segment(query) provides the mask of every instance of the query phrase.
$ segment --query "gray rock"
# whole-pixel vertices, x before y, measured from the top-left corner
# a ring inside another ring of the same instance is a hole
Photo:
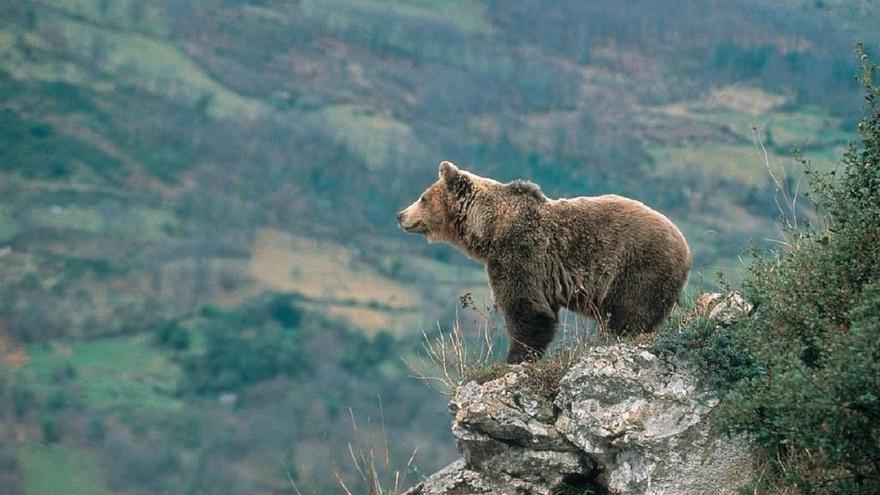
[[[545,397],[530,385],[528,365],[511,367],[509,374],[484,384],[472,382],[460,386],[449,406],[454,415],[453,430],[462,458],[406,493],[425,495],[480,493],[517,494],[549,494],[566,479],[587,479],[611,493],[718,493],[734,493],[755,475],[750,444],[743,438],[727,438],[713,433],[707,420],[718,401],[680,362],[655,355],[645,346],[619,345],[594,348],[581,358],[561,380],[557,397]]]
[[[505,473],[494,473],[490,476],[482,472],[469,468],[465,459],[459,459],[443,469],[404,493],[404,495],[432,495],[436,494],[453,495],[499,494],[508,495],[553,495],[548,487],[535,484],[509,475]]]
[[[406,491],[403,495],[418,495],[441,494],[456,495],[492,493],[492,482],[480,473],[467,469],[465,459],[459,459],[431,476],[423,482]]]
[[[600,465],[599,483],[613,493],[736,493],[738,488],[748,482],[753,473],[753,457],[748,443],[742,438],[731,439],[714,435],[707,420],[718,401],[708,390],[704,389],[682,363],[657,357],[645,348],[618,345],[591,349],[562,379],[556,403],[561,411],[556,422],[557,430]]]
[[[726,294],[716,293],[705,293],[698,297],[695,302],[696,313],[700,315],[705,316],[723,326],[729,326],[738,319],[750,313],[754,307],[737,292],[731,292]]]
[[[521,366],[516,366],[511,373],[482,385],[472,382],[459,387],[449,406],[454,413],[453,435],[468,467],[487,474],[491,478],[503,475],[512,479],[505,479],[505,486],[515,479],[533,486],[530,493],[540,493],[539,487],[549,488],[559,483],[567,475],[592,470],[592,461],[555,429],[556,412],[552,400],[534,392],[529,385],[526,370]]]

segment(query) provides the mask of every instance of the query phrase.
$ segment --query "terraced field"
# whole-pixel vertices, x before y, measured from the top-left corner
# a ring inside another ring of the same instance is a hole
[[[352,248],[337,244],[298,237],[275,230],[267,229],[258,232],[251,253],[251,274],[256,281],[264,283],[274,290],[300,294],[310,299],[314,308],[341,319],[353,327],[365,330],[369,335],[382,330],[400,336],[413,335],[421,328],[432,326],[430,322],[424,321],[422,309],[427,302],[418,288],[382,275],[376,269],[357,260]]]

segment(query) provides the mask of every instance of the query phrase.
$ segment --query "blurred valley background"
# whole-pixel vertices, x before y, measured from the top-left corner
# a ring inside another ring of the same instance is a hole
[[[735,286],[740,269],[738,257],[753,242],[761,249],[778,236],[777,188],[766,166],[789,192],[796,191],[805,166],[790,153],[794,147],[817,169],[829,170],[854,131],[861,104],[852,45],[862,40],[871,52],[880,45],[880,5],[870,0],[646,0],[635,2],[507,0],[0,0],[0,494],[207,494],[296,493],[338,493],[337,474],[355,494],[365,490],[349,453],[372,443],[381,463],[404,470],[409,484],[456,458],[444,397],[414,377],[402,360],[419,365],[422,335],[459,321],[468,329],[482,324],[480,313],[460,308],[459,296],[469,292],[480,309],[491,305],[482,268],[454,250],[399,231],[393,215],[435,179],[440,159],[500,180],[532,179],[551,197],[616,193],[639,199],[670,216],[684,231],[696,256],[691,291],[713,288],[719,271]]]

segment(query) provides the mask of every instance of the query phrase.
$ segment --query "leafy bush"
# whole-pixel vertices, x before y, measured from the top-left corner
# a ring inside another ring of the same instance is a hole
[[[736,348],[748,354],[739,362],[724,361],[730,354],[709,355],[716,382],[728,385],[719,413],[720,425],[729,432],[748,432],[765,448],[780,480],[806,493],[877,493],[880,489],[880,250],[876,249],[880,241],[880,89],[872,83],[878,67],[870,64],[859,46],[863,72],[860,79],[866,90],[866,112],[859,126],[862,146],[850,145],[836,173],[812,176],[812,197],[825,223],[805,231],[790,230],[788,242],[767,259],[755,258],[743,288],[748,299],[758,306],[754,317],[741,320],[724,332]]]
[[[670,331],[664,331],[654,346],[657,352],[674,354],[690,362],[700,374],[702,378],[706,378],[718,389],[726,391],[743,379],[754,377],[757,373],[754,360],[748,351],[738,344],[734,328],[722,326],[704,316],[698,316],[686,322],[679,328],[675,328]]]
[[[184,350],[189,348],[190,344],[190,336],[188,331],[176,320],[162,320],[157,325],[155,331],[155,338],[156,342],[159,346],[171,348],[177,350]]]
[[[270,300],[267,306],[271,317],[284,327],[289,328],[294,328],[299,326],[302,316],[301,310],[292,304],[291,297],[286,295],[277,295]]]
[[[211,393],[235,390],[280,375],[293,376],[304,368],[304,355],[297,330],[301,317],[301,310],[293,305],[292,296],[278,294],[267,301],[258,301],[242,308],[230,311],[215,309],[203,313],[208,319],[202,328],[205,335],[205,347],[203,352],[190,356],[184,362],[186,385],[197,393]]]
[[[349,372],[360,375],[376,374],[381,364],[398,356],[400,351],[396,348],[393,336],[383,331],[377,334],[374,338],[370,339],[360,333],[352,333],[350,338],[346,339],[345,348],[341,361],[342,367]]]
[[[43,437],[43,441],[47,443],[55,443],[61,440],[60,430],[55,416],[48,414],[44,414],[39,417],[39,424]]]
[[[16,171],[29,178],[57,180],[65,178],[73,172],[72,164],[78,162],[88,165],[96,174],[109,179],[122,168],[119,160],[105,153],[88,143],[60,132],[48,123],[39,121],[29,121],[11,110],[5,109],[0,112],[0,171]],[[46,153],[51,149],[55,153]]]

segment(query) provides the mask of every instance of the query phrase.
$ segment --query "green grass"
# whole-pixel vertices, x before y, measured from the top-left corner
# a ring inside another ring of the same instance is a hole
[[[760,187],[768,183],[769,179],[762,157],[753,145],[723,144],[712,143],[702,146],[650,146],[647,150],[658,165],[657,173],[663,175],[681,176],[695,173],[704,175],[719,176],[748,185]],[[784,158],[768,150],[771,164],[779,163]]]
[[[164,36],[169,33],[167,11],[165,7],[166,2],[159,0],[115,0],[106,2],[106,10],[102,11],[102,0],[56,0],[51,4],[56,8],[72,16],[81,17],[98,24],[108,25],[121,30],[133,30],[157,36]]]
[[[840,119],[831,117],[816,111],[805,110],[797,112],[785,112],[773,114],[769,122],[769,128],[777,145],[802,147],[829,143],[843,144],[857,137],[852,133],[846,132],[841,129]]]
[[[500,378],[513,371],[510,365],[502,361],[494,361],[468,368],[462,378],[462,383],[466,383],[470,381],[474,381],[481,384]]]
[[[673,221],[681,230],[687,240],[692,252],[697,258],[698,263],[692,267],[688,287],[698,287],[702,290],[718,290],[717,275],[720,271],[726,282],[736,285],[741,281],[743,268],[739,255],[749,247],[746,243],[737,243],[729,234],[725,235],[713,229],[684,217],[674,217]]]
[[[689,108],[686,115],[689,119],[727,128],[745,140],[751,142],[753,129],[757,129],[763,139],[766,129],[771,133],[775,145],[785,147],[813,147],[825,145],[843,144],[856,137],[854,133],[841,129],[841,119],[825,114],[822,110],[810,107],[803,107],[796,111],[770,111],[764,114],[756,115],[727,108],[714,108],[710,110]]]
[[[423,146],[410,128],[404,123],[395,119],[389,115],[367,111],[350,105],[339,105],[326,108],[322,113],[332,129],[336,129],[339,137],[343,139],[349,147],[370,165],[379,168],[387,165],[388,160],[401,155],[405,151],[410,154],[423,150]]]
[[[472,267],[468,266],[463,267],[459,264],[445,262],[425,256],[413,255],[405,255],[393,258],[399,262],[406,265],[410,271],[430,274],[431,278],[435,283],[444,284],[455,284],[462,287],[472,285],[486,284],[486,278],[485,271],[482,266],[475,264]],[[464,256],[456,252],[453,256]]]
[[[841,128],[841,120],[813,108],[805,108],[799,111],[769,112],[758,116],[730,109],[722,108],[709,110],[689,110],[685,116],[692,120],[726,128],[741,138],[742,144],[710,144],[689,146],[656,146],[649,151],[659,163],[666,163],[711,166],[713,171],[717,170],[744,183],[758,185],[768,179],[762,158],[753,142],[754,128],[767,148],[771,164],[784,163],[791,158],[790,149],[796,148],[819,169],[827,170],[835,164],[843,146],[855,137],[854,133]]]
[[[111,229],[111,234],[124,238],[128,238],[150,240],[157,240],[167,238],[169,232],[178,227],[180,221],[178,217],[170,211],[143,207],[132,209],[129,213],[130,220],[126,221],[120,222]]]
[[[31,361],[23,369],[26,375],[30,374],[38,386],[51,386],[52,374],[68,365],[72,366],[76,373],[74,385],[81,387],[82,399],[92,406],[116,410],[155,411],[180,411],[181,402],[170,395],[177,385],[180,369],[173,363],[144,336],[130,336],[72,343],[65,347],[50,348],[44,345],[30,346],[27,351]]]
[[[182,98],[194,103],[206,95],[213,95],[207,111],[218,118],[254,115],[261,108],[258,102],[240,96],[216,82],[170,42],[132,33],[122,33],[100,29],[89,25],[64,19],[58,19],[53,23],[62,32],[71,52],[89,53],[95,51],[94,45],[102,46],[101,54],[93,58],[93,62],[103,71],[120,80],[155,94]]]
[[[112,237],[141,240],[159,240],[167,238],[169,233],[179,226],[179,219],[171,211],[142,207],[119,210],[106,220],[95,207],[73,205],[59,206],[36,206],[29,211],[28,218],[30,225],[37,227],[64,230],[72,230],[89,234],[105,234]]]
[[[720,274],[724,283],[736,287],[740,286],[744,277],[746,270],[745,262],[739,257],[720,257],[712,260],[713,262],[707,266],[695,267],[695,271],[692,271],[689,284],[700,288],[707,291],[719,291],[725,289],[718,283],[718,275]]]
[[[42,51],[52,48],[50,44],[35,33],[5,27],[0,30],[0,67],[21,80],[44,81],[61,81],[71,83],[80,83],[90,80],[90,76],[86,70],[69,61],[43,57],[33,60],[24,53],[31,50]]]
[[[485,8],[479,2],[472,0],[395,0],[391,1],[379,0],[304,0],[303,4],[307,12],[314,13],[328,14],[341,22],[365,13],[391,13],[403,17],[429,20],[448,24],[463,32],[487,34],[492,32],[492,26],[486,16]]]
[[[13,217],[11,208],[7,205],[0,203],[0,242],[5,242],[10,240],[17,236],[23,230]]]
[[[214,117],[225,118],[255,115],[263,107],[258,101],[241,96],[215,81],[171,42],[134,32],[121,32],[114,29],[107,29],[62,15],[46,13],[40,18],[46,27],[62,37],[66,46],[61,58],[45,58],[36,63],[25,58],[16,40],[33,49],[56,51],[60,48],[31,32],[0,30],[0,66],[21,79],[48,81],[62,81],[93,86],[97,88],[105,87],[107,75],[114,81],[126,83],[157,95],[183,99],[193,104],[210,94],[207,112]],[[72,12],[87,11],[86,7],[94,2],[67,0],[65,9]],[[93,67],[86,69],[70,60],[84,60]],[[68,54],[78,54],[71,58]]]
[[[103,483],[98,462],[94,455],[86,449],[55,444],[47,446],[35,443],[27,443],[18,447],[17,452],[22,474],[24,493],[28,495],[108,495],[112,492]]]
[[[35,226],[54,229],[66,229],[95,234],[103,231],[104,221],[94,208],[86,208],[73,205],[63,207],[57,206],[50,207],[46,206],[31,209],[28,216],[29,223]]]
[[[57,182],[66,182],[79,171],[90,170],[96,176],[112,182],[122,173],[119,160],[106,154],[94,146],[64,132],[48,122],[38,120],[12,111],[0,111],[0,170],[17,172],[27,178],[51,179]]]
[[[401,54],[418,59],[437,59],[456,66],[471,66],[476,63],[482,70],[487,70],[484,54],[480,52],[469,54],[465,45],[447,42],[429,33],[448,31],[450,36],[473,37],[490,37],[494,28],[480,2],[469,0],[396,0],[392,1],[376,0],[303,0],[302,4],[305,15],[327,25],[342,38],[353,45],[362,45],[378,51]]]
[[[688,146],[649,146],[647,150],[657,165],[656,174],[663,176],[685,176],[689,174],[700,174],[705,176],[720,177],[754,187],[762,187],[771,183],[762,152],[752,144],[721,144],[709,143],[704,145]],[[829,144],[817,148],[801,149],[801,155],[812,162],[814,169],[828,170],[836,164],[841,148],[839,144]],[[800,176],[803,167],[797,163],[789,149],[797,146],[793,144],[788,147],[778,146],[774,149],[767,147],[768,159],[776,174],[780,167],[786,170],[787,175]],[[802,146],[809,145],[810,141],[806,138],[801,142]]]
[[[725,108],[719,108],[710,110],[697,110],[689,112],[688,117],[698,122],[703,122],[727,128],[744,139],[751,140],[752,127],[756,126],[760,129],[766,126],[768,120],[767,116],[761,115],[757,116],[747,113]]]

